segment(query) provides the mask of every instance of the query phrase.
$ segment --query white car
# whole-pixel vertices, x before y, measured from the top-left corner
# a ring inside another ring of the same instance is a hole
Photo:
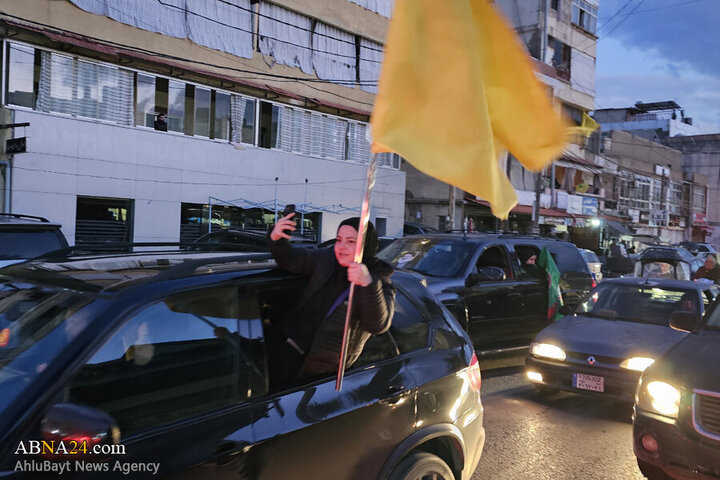
[[[582,256],[585,261],[586,262],[595,282],[598,283],[601,281],[603,276],[602,271],[602,264],[599,259],[597,255],[592,251],[587,249],[579,249]]]

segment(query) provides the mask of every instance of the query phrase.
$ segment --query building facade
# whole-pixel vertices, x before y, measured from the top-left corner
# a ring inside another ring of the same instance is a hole
[[[716,225],[720,225],[720,217],[714,218],[712,198],[717,197],[720,187],[717,180],[720,171],[716,165],[720,159],[716,151],[719,144],[715,135],[699,135],[691,117],[686,116],[683,107],[673,101],[648,103],[638,102],[633,106],[624,108],[598,109],[594,113],[594,119],[601,124],[603,156],[620,165],[617,172],[605,169],[610,174],[603,177],[612,186],[607,188],[609,204],[617,209],[618,213],[629,217],[631,225],[643,233],[655,231],[664,241],[692,240],[703,242],[710,239]],[[660,218],[668,225],[657,225]]]
[[[303,231],[318,241],[332,237],[340,220],[359,214],[370,156],[367,130],[382,59],[383,41],[391,9],[391,0],[305,0],[197,2],[107,2],[99,0],[30,0],[5,4],[0,18],[3,28],[3,79],[1,115],[6,128],[0,131],[4,139],[26,137],[26,151],[5,150],[0,160],[2,211],[44,216],[61,224],[70,244],[97,241],[186,241],[214,228],[265,228],[285,204],[294,203],[303,218]],[[405,177],[398,155],[382,154],[372,198],[371,216],[382,235],[401,235],[404,214]]]
[[[688,177],[699,177],[707,180],[707,190],[701,189],[695,191],[693,199],[692,238],[698,241],[705,241],[706,239],[716,245],[720,245],[720,133],[711,134],[670,137],[666,139],[667,145],[682,152],[683,158],[683,168]],[[702,205],[705,209],[698,208]]]
[[[534,228],[533,212],[537,212],[537,221],[543,233],[567,231],[567,227],[590,216],[580,213],[574,216],[567,211],[567,195],[561,193],[560,187],[566,184],[566,189],[575,194],[576,185],[598,182],[601,168],[597,163],[596,152],[587,147],[587,139],[579,136],[546,171],[539,174],[525,170],[512,156],[508,156],[503,167],[518,195],[518,205],[511,211],[508,223],[503,226],[493,216],[487,203],[482,199],[456,192],[453,199],[449,186],[421,174],[408,173],[406,221],[421,221],[435,227],[442,227],[443,220],[455,209],[453,228],[459,229],[470,223],[475,228],[491,229],[504,228],[519,231],[528,231]],[[496,0],[496,4],[517,32],[531,57],[537,76],[561,105],[566,115],[579,126],[582,122],[583,114],[594,109],[596,36],[598,2],[579,0]],[[405,163],[401,169],[411,172],[413,168]],[[534,208],[539,192],[540,196],[539,209]],[[594,213],[597,213],[597,198],[595,201]],[[585,196],[586,189],[577,195]],[[587,195],[594,195],[592,187]]]

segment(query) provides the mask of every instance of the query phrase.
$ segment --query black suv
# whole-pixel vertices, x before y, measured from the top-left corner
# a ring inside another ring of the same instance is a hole
[[[671,317],[670,326],[678,330],[691,332],[644,372],[637,389],[633,415],[633,428],[634,450],[640,470],[650,480],[665,480],[669,478],[690,479],[720,479],[720,363],[720,310],[716,301],[702,321],[684,312],[680,312]]]
[[[3,269],[0,301],[0,478],[31,478],[67,462],[70,477],[133,477],[295,479],[316,478],[349,479],[469,479],[479,460],[484,442],[483,411],[480,395],[480,371],[469,338],[448,311],[427,291],[415,274],[396,272],[392,277],[398,293],[390,331],[370,338],[357,362],[346,371],[341,391],[336,391],[334,375],[277,387],[267,371],[273,355],[266,338],[298,300],[307,280],[276,269],[269,254],[177,251],[35,259]],[[50,449],[42,440],[78,450],[80,455],[68,457]]]
[[[42,217],[27,215],[1,213],[0,218],[0,267],[19,262],[57,249],[66,248],[68,244],[59,224],[50,222]]]
[[[398,239],[377,255],[397,268],[410,270],[423,275],[428,286],[466,328],[476,348],[483,355],[523,349],[527,349],[535,335],[548,324],[548,282],[546,276],[524,264],[533,255],[539,256],[542,247],[548,247],[561,273],[560,285],[564,302],[569,305],[576,305],[595,285],[585,261],[576,246],[570,243],[541,237],[507,234],[474,233],[465,235],[448,233],[409,236]]]

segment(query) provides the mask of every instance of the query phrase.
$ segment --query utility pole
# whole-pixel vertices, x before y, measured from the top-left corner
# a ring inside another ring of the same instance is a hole
[[[446,230],[452,231],[454,228],[455,204],[455,186],[449,184],[449,196],[448,215],[449,219],[446,225]]]
[[[536,179],[536,194],[533,212],[533,222],[532,233],[539,234],[539,216],[541,193],[543,172],[544,168],[543,171],[538,171]]]

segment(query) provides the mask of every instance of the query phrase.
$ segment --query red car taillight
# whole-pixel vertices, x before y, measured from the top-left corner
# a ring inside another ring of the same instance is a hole
[[[477,357],[475,353],[473,353],[470,364],[467,371],[468,373],[468,378],[472,389],[479,392],[481,387],[481,374]]]

